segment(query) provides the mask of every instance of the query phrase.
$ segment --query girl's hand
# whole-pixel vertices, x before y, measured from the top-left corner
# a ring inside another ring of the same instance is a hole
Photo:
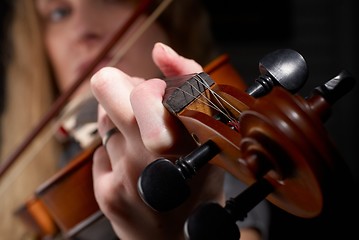
[[[94,156],[93,173],[95,196],[102,211],[111,222],[115,231],[121,239],[183,239],[183,227],[185,221],[195,207],[202,202],[208,200],[223,201],[223,172],[217,168],[209,165],[200,171],[198,175],[191,180],[191,197],[180,207],[165,213],[156,212],[146,205],[139,196],[137,188],[137,181],[143,170],[147,165],[161,156],[174,157],[187,153],[195,147],[192,140],[178,120],[167,111],[161,102],[167,85],[163,80],[155,78],[147,80],[131,77],[118,69],[106,67],[95,74],[91,80],[92,90],[99,103],[98,128],[101,137],[114,126],[119,130],[109,138],[106,145],[97,149]],[[167,46],[158,42],[153,49],[153,60],[165,76],[183,75],[203,71],[202,67],[194,61],[180,56]]]

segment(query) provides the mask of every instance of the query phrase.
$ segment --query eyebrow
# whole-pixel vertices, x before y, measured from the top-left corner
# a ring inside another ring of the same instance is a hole
[[[50,3],[55,1],[57,0],[35,0],[35,4],[45,4]]]
[[[38,8],[36,9],[40,9],[47,5],[53,3],[51,2],[55,2],[59,0],[34,0],[35,4],[35,6]]]

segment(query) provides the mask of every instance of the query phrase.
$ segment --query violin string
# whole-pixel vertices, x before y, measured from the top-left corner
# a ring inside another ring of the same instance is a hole
[[[189,85],[199,93],[201,97],[203,97],[206,101],[203,100],[199,98],[198,97],[197,101],[202,103],[202,104],[207,106],[215,110],[220,111],[222,110],[218,107],[218,106],[211,102],[211,101],[206,95],[206,94],[197,89],[195,86],[188,82],[185,83]],[[196,98],[196,96],[190,93],[185,91],[181,88],[176,88],[178,89],[184,93],[184,95],[187,95],[193,98]]]
[[[236,108],[232,105],[227,100],[222,97],[216,92],[212,90],[206,81],[199,76],[199,77],[202,81],[199,82],[204,85],[212,94],[221,105],[222,109],[224,109],[225,110],[227,114],[223,114],[228,116],[228,119],[231,120],[231,115],[227,109],[227,108],[224,107],[223,102],[227,104],[229,106],[235,111],[239,114],[241,114],[241,111]],[[237,119],[232,118],[232,121],[234,121]]]
[[[216,104],[202,92],[198,89],[192,84],[187,81],[184,83],[191,86],[191,88],[198,92],[206,101],[203,100],[199,98],[198,97],[197,101],[202,103],[202,104],[207,106],[223,114],[229,121],[233,121],[236,122],[237,120],[230,115],[228,111],[224,106],[222,103],[223,102],[227,104],[229,106],[235,111],[236,111],[240,114],[241,112],[233,106],[226,100],[210,88],[210,86],[200,77],[199,77],[201,80],[194,78],[197,82],[206,88],[217,100],[221,105],[220,107]],[[185,94],[194,98],[196,97],[192,94],[183,90],[183,89],[177,87],[177,89],[181,91]]]
[[[195,86],[187,81],[188,82],[184,83],[189,85],[203,97],[206,101],[203,100],[199,98],[197,98],[197,101],[223,114],[228,120],[233,121],[235,120],[229,115],[224,107],[221,108],[217,105],[209,98],[206,95],[206,94],[197,89]],[[180,88],[176,88],[178,89],[184,93],[186,95],[188,95],[194,98],[196,98],[196,96],[188,92],[187,92]],[[216,96],[218,94],[209,88],[210,87],[205,86],[213,96]],[[226,112],[222,111],[225,110]],[[201,84],[203,84],[202,82]],[[220,102],[219,100],[218,102]]]
[[[76,111],[76,107],[74,107],[68,111],[55,121],[52,128],[48,131],[43,134],[46,135],[42,138],[41,145],[40,143],[33,147],[31,154],[28,154],[22,162],[23,163],[18,163],[17,168],[12,171],[7,177],[7,181],[3,181],[4,183],[0,185],[0,194],[4,193],[8,187],[10,187],[15,180],[23,173],[28,165],[36,159],[35,157],[43,148],[46,143],[55,135],[59,128],[62,124],[63,120],[68,117]],[[136,41],[160,15],[169,5],[173,0],[163,0],[158,6],[146,19],[131,36],[124,45],[122,45],[115,50],[115,54],[113,58],[109,64],[109,66],[113,66],[117,64],[123,56],[131,47]]]
[[[184,83],[189,85],[199,93],[201,97],[208,101],[201,100],[203,99],[198,98],[194,95],[189,92],[185,91],[181,88],[180,87],[176,87],[176,89],[177,89],[186,95],[187,95],[193,98],[197,98],[197,101],[215,110],[220,111],[221,111],[221,109],[213,103],[211,101],[204,93],[199,91],[195,86],[190,83],[186,82],[187,83]]]

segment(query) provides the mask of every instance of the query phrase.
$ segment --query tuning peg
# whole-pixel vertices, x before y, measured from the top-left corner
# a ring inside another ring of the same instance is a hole
[[[313,92],[315,93],[319,93],[329,104],[333,104],[339,99],[349,92],[353,88],[355,84],[355,80],[353,76],[346,70],[342,70],[339,74],[324,84],[315,88]]]
[[[327,120],[331,114],[331,110],[330,106],[331,106],[342,97],[350,91],[352,90],[355,84],[355,80],[353,76],[347,71],[343,69],[338,75],[321,85],[315,88],[312,92],[310,96],[306,97],[307,102],[311,109],[320,117],[323,122]]]
[[[158,159],[147,166],[142,173],[138,181],[138,190],[141,197],[148,206],[159,212],[164,212],[173,209],[178,206],[186,200],[190,194],[190,190],[186,180],[195,175],[199,169],[214,157],[220,150],[213,141],[210,140],[203,144],[186,156],[175,161],[175,163],[163,158]]]
[[[223,207],[216,203],[207,203],[200,206],[190,215],[186,222],[184,231],[187,240],[200,240],[204,239],[209,240],[223,239],[228,240],[238,240],[240,237],[240,232],[236,224],[237,221],[243,221],[246,217],[249,211],[251,210],[269,194],[274,190],[272,184],[263,178],[260,179],[234,198],[227,200],[225,207]]]
[[[306,62],[302,56],[297,52],[293,50],[289,49],[280,49],[275,51],[264,56],[259,63],[259,70],[261,74],[255,81],[255,83],[249,87],[246,91],[248,94],[256,98],[260,97],[268,93],[275,85],[279,85],[292,93],[296,92],[303,86],[306,81],[308,77],[308,71]]]

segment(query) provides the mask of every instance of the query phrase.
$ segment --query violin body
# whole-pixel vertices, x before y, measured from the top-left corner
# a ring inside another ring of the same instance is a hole
[[[116,236],[109,222],[104,216],[100,210],[94,195],[92,175],[92,157],[95,149],[100,145],[96,143],[76,156],[70,163],[41,185],[36,190],[33,197],[21,207],[17,210],[17,216],[21,219],[39,236],[43,238],[49,237],[52,238],[59,235],[66,239],[115,239]]]
[[[54,236],[59,232],[58,228],[52,217],[45,206],[42,201],[34,196],[33,196],[15,211],[15,215],[30,229],[38,236],[44,238]]]

